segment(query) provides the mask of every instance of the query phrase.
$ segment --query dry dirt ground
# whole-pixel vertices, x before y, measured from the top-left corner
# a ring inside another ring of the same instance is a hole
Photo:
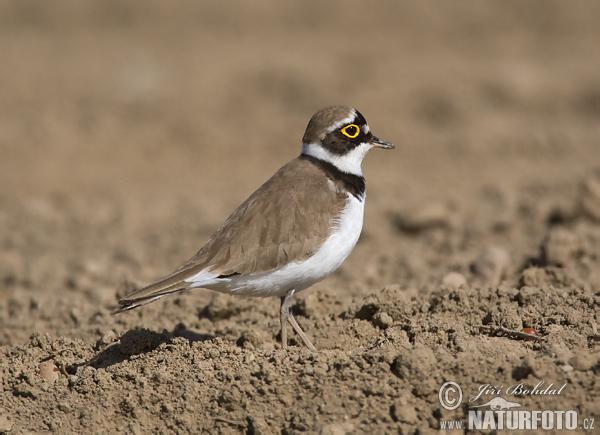
[[[470,403],[482,385],[497,386],[503,398],[522,405],[521,410],[574,410],[600,427],[599,358],[600,242],[600,5],[596,2],[322,2],[33,2],[17,0],[0,4],[0,432],[73,432],[358,433],[435,433],[442,420],[465,420],[470,406],[484,404],[495,395],[485,395]],[[236,206],[279,167],[298,154],[305,123],[318,108],[333,104],[352,104],[365,115],[376,135],[396,143],[396,151],[372,151],[363,164],[369,193],[363,235],[352,255],[334,275],[296,297],[293,309],[299,322],[321,352],[311,353],[294,337],[290,349],[280,349],[277,299],[237,299],[205,290],[191,291],[121,315],[110,315],[120,293],[166,274],[192,255]],[[464,393],[463,404],[453,411],[442,408],[437,394],[446,381],[458,382]],[[507,388],[520,384],[530,389],[540,382],[564,388],[556,395],[509,394]],[[532,342],[516,334],[532,328],[540,338]]]

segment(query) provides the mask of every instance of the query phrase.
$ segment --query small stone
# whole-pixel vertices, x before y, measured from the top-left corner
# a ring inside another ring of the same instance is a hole
[[[377,327],[381,328],[382,329],[386,329],[392,325],[393,323],[393,319],[388,313],[384,312],[379,312],[374,315],[372,319],[372,323]]]
[[[63,412],[65,413],[69,413],[72,412],[72,408],[69,404],[69,403],[65,401],[63,402],[59,402],[58,405],[58,409]]]
[[[114,331],[110,330],[103,334],[103,335],[100,340],[101,345],[107,345],[113,342],[117,339],[116,335]]]
[[[499,283],[509,263],[509,253],[503,248],[495,246],[489,246],[482,251],[471,265],[471,270],[474,274],[482,279],[486,285],[494,286]]]
[[[41,377],[49,383],[52,384],[57,381],[60,377],[60,371],[55,365],[52,361],[46,361],[39,364],[39,373]]]
[[[467,281],[465,277],[461,274],[457,272],[450,272],[443,277],[442,282],[442,286],[443,286],[449,289],[457,289],[461,287],[467,287]]]
[[[569,373],[569,372],[573,371],[573,367],[572,366],[567,364],[568,365],[564,365],[561,367],[562,369],[565,373]]]

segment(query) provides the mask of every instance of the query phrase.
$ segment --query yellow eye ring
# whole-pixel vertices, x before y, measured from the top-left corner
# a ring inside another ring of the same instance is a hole
[[[341,129],[342,133],[349,138],[353,139],[357,137],[360,133],[360,128],[355,124],[350,124]]]

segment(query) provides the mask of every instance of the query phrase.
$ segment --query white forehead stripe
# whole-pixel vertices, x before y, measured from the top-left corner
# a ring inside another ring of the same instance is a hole
[[[356,112],[353,108],[350,112],[349,116],[339,121],[331,126],[327,131],[327,133],[330,133],[349,123],[355,119],[356,115]]]

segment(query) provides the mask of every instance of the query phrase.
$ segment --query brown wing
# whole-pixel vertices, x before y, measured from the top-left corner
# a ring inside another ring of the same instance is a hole
[[[222,276],[241,274],[259,274],[282,266],[294,260],[304,261],[320,248],[329,235],[333,225],[346,203],[346,195],[331,183],[321,169],[305,159],[295,159],[283,167],[234,211],[221,227],[211,237],[198,253],[173,273],[148,286],[128,294],[119,302],[122,306],[121,311],[129,309],[154,300],[161,296],[190,288],[185,280],[205,269]]]
[[[197,254],[183,267],[192,266],[196,273],[208,267],[210,271],[221,275],[244,274],[259,274],[282,266],[294,260],[305,260],[320,248],[329,235],[334,219],[338,217],[346,202],[346,195],[338,191],[328,179],[322,170],[305,160],[295,159],[282,168],[252,195],[235,211]]]

